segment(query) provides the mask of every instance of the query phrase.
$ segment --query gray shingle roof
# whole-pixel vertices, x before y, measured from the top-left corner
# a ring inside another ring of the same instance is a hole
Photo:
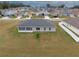
[[[64,20],[64,21],[69,24],[79,29],[79,18],[70,18],[72,19]]]
[[[20,26],[47,26],[54,27],[54,25],[51,21],[47,20],[39,19],[40,20],[36,19],[32,19],[34,20],[31,19],[30,20],[26,20],[21,22],[19,25]]]

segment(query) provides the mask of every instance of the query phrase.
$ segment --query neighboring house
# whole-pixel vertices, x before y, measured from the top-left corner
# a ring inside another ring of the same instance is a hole
[[[27,14],[27,12],[19,12],[18,11],[17,16],[26,16]]]
[[[61,17],[62,16],[66,16],[75,17],[79,17],[79,9],[75,9],[63,8],[50,8],[52,9],[48,9],[48,12],[53,16],[57,16],[57,15]]]
[[[54,26],[53,22],[50,21],[46,19],[42,20],[44,19],[29,19],[31,20],[26,20],[21,22],[17,27],[18,28],[18,32],[55,32],[56,30],[55,26]]]
[[[17,13],[16,10],[7,10],[9,9],[2,11],[2,15],[5,16],[12,16],[16,14]]]
[[[32,12],[32,15],[39,16],[45,16],[49,14],[47,11],[48,10],[43,10],[45,11],[40,11]]]
[[[22,16],[27,15],[27,9],[20,7],[22,8],[15,8],[5,9],[1,10],[2,15],[5,16],[15,16],[13,15],[17,16],[21,15]]]
[[[79,18],[74,18],[70,19],[62,21],[62,24],[72,31],[78,35],[79,35]]]
[[[76,9],[67,9],[63,12],[66,12],[68,16],[73,17],[78,17],[79,13],[79,9],[75,8]]]

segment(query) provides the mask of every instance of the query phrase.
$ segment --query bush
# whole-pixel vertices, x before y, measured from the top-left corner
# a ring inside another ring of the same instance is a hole
[[[17,16],[13,15],[9,17],[13,18],[17,18]]]
[[[37,40],[38,39],[40,38],[40,33],[36,33],[35,35]]]

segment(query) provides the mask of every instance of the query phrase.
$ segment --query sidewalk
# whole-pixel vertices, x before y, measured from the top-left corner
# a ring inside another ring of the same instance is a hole
[[[71,31],[62,25],[62,22],[59,22],[59,26],[66,32],[77,42],[79,42],[79,37],[76,35]]]

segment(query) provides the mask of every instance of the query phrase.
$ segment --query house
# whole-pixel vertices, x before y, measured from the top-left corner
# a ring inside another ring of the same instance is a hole
[[[67,9],[67,12],[68,16],[73,17],[78,17],[79,15],[79,9],[75,8],[76,9]]]
[[[62,21],[62,24],[70,30],[77,34],[78,36],[79,34],[79,18],[73,18],[66,20]]]
[[[18,12],[15,10],[6,9],[2,11],[2,15],[5,16],[12,16],[16,14]]]
[[[49,14],[47,11],[48,10],[44,10],[42,11],[38,11],[32,12],[32,15],[39,16],[45,16]]]
[[[53,22],[50,21],[46,19],[29,19],[31,20],[26,20],[21,22],[17,27],[18,28],[18,32],[55,32],[56,30],[55,26],[54,26]]]

